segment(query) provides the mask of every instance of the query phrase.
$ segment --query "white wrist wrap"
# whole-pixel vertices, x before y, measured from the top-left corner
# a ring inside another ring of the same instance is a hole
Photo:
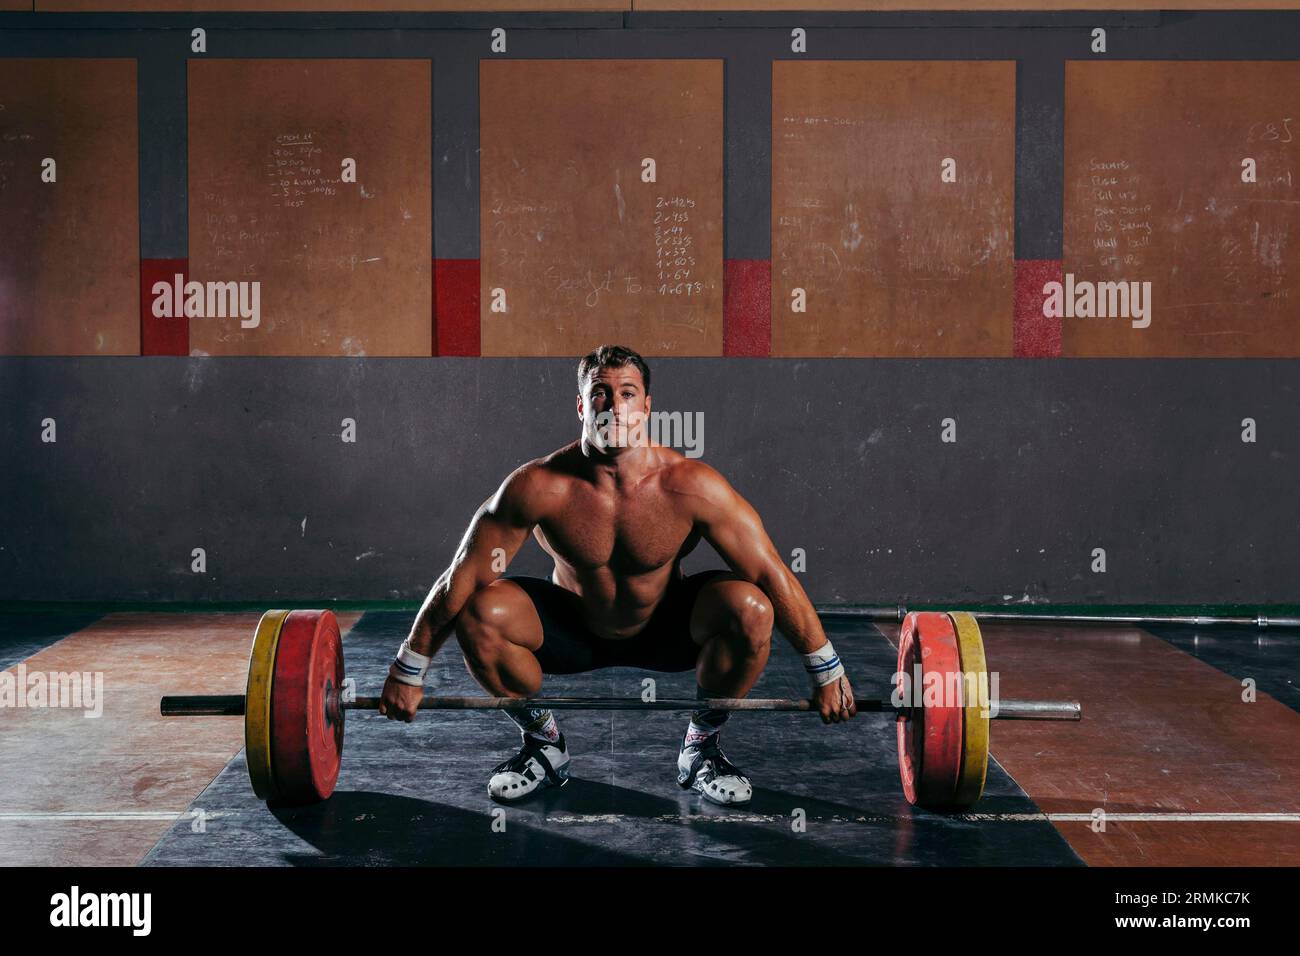
[[[395,659],[390,666],[389,676],[402,683],[414,686],[423,686],[426,674],[430,665],[431,657],[417,653],[411,649],[409,636],[402,644]]]
[[[815,685],[823,686],[836,682],[844,675],[845,671],[841,661],[830,642],[829,641],[820,648],[811,653],[802,655],[805,664],[805,668]]]

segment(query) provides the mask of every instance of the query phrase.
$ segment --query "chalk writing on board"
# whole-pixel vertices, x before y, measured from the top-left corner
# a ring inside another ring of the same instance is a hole
[[[563,190],[543,198],[532,192],[505,192],[484,199],[483,220],[485,281],[492,287],[508,277],[525,278],[541,297],[540,307],[556,332],[590,328],[590,313],[619,315],[642,310],[651,298],[664,304],[652,306],[665,324],[703,333],[707,318],[695,305],[712,286],[701,277],[701,239],[709,230],[701,219],[699,197],[684,193],[653,194],[648,209],[639,208],[616,188],[609,206],[594,205],[575,182],[571,194]],[[630,257],[617,240],[591,251],[566,239],[583,233],[595,216],[632,242]]]
[[[1290,143],[1294,141],[1294,135],[1292,129],[1293,117],[1283,117],[1278,119],[1256,121],[1249,127],[1246,139],[1246,143],[1265,142]]]
[[[1095,256],[1095,264],[1101,269],[1130,272],[1143,266],[1152,243],[1154,230],[1152,225],[1153,205],[1143,197],[1141,175],[1131,160],[1118,157],[1090,157],[1082,179],[1075,184],[1089,196],[1092,213],[1092,251]]]
[[[557,217],[567,214],[572,215],[573,206],[571,202],[559,199],[535,200],[516,198],[496,199],[487,208],[492,219],[490,227],[491,235],[497,242],[499,263],[504,266],[514,259],[521,264],[526,257],[526,249],[529,242],[541,243],[552,230]],[[500,240],[515,240],[525,244],[522,248],[515,244],[506,243]]]
[[[221,179],[199,193],[203,207],[202,227],[213,256],[228,272],[243,276],[256,276],[271,263],[291,263],[309,272],[330,271],[353,271],[379,258],[366,254],[358,247],[365,239],[365,227],[348,218],[308,216],[296,211],[342,201],[339,172],[325,173],[324,147],[318,130],[289,131],[269,137],[262,154],[262,178],[266,189],[265,198],[234,195]]]
[[[544,270],[543,277],[553,297],[561,297],[569,301],[578,299],[590,310],[602,304],[607,295],[620,294],[636,295],[641,292],[641,284],[638,278],[628,274],[622,269],[588,269],[566,274],[559,266],[552,264]]]
[[[690,297],[702,294],[703,283],[692,278],[697,259],[695,254],[698,248],[691,224],[691,215],[697,202],[689,196],[657,196],[655,203],[653,221],[657,295]]]
[[[321,166],[323,149],[316,141],[317,135],[313,130],[304,132],[280,134],[275,137],[264,162],[264,173],[273,205],[287,208],[302,208],[311,196],[333,196],[337,194],[338,178],[325,177]]]
[[[787,126],[866,126],[866,120],[859,118],[832,116],[804,115],[805,116],[786,115],[781,118],[782,127]]]

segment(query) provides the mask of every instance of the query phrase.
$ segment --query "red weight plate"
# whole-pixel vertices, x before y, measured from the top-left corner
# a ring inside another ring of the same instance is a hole
[[[917,783],[921,768],[924,719],[923,711],[908,712],[900,711],[896,723],[899,772],[905,797],[911,805],[917,803]],[[914,670],[919,654],[919,644],[916,632],[916,613],[909,613],[902,622],[898,645],[897,673],[905,676],[908,683],[898,684],[898,691],[905,689],[911,694],[914,681]],[[903,700],[904,707],[910,705],[910,700]]]
[[[286,803],[309,803],[327,799],[333,792],[339,772],[344,733],[344,711],[336,705],[343,677],[343,657],[337,621],[331,610],[298,610],[290,612],[282,626],[276,658],[271,714],[272,764],[280,795]]]
[[[896,727],[900,775],[905,795],[910,803],[928,807],[952,806],[956,800],[963,746],[962,724],[963,714],[959,698],[948,700],[949,673],[960,672],[960,653],[955,629],[948,615],[938,612],[912,612],[905,617],[900,631],[897,670],[908,675],[912,695],[925,694],[927,675],[938,674],[940,683],[930,692],[940,695],[939,705],[926,707],[899,716]],[[919,683],[916,667],[920,664]]]

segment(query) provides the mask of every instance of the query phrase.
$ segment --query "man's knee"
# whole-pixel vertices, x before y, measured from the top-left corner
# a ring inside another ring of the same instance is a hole
[[[745,584],[734,589],[734,595],[728,603],[730,612],[730,635],[742,650],[752,654],[764,654],[769,650],[774,621],[774,612],[766,595],[756,586]]]
[[[455,620],[454,629],[459,644],[466,658],[476,663],[487,664],[494,660],[508,642],[507,631],[511,602],[496,581],[472,594],[461,609]]]

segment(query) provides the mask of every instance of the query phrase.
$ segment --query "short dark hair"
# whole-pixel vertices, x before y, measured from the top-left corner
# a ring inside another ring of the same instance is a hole
[[[642,378],[646,395],[650,394],[650,370],[642,356],[633,350],[617,345],[601,345],[580,360],[577,372],[580,393],[587,384],[590,374],[594,371],[606,368],[618,368],[630,365],[638,369]]]

